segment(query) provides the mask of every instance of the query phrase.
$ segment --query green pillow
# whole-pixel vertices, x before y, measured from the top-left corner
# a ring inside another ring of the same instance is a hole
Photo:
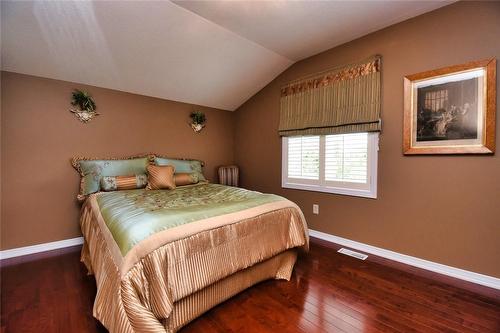
[[[148,164],[148,157],[146,157],[117,160],[79,160],[73,163],[73,164],[80,173],[82,177],[80,189],[80,197],[100,191],[100,183],[103,176],[124,176],[146,174],[146,168]]]
[[[155,157],[154,160],[155,164],[160,166],[171,165],[175,167],[175,174],[182,173],[196,173],[200,182],[207,181],[202,172],[202,162],[198,160],[188,160],[176,159],[160,157]]]

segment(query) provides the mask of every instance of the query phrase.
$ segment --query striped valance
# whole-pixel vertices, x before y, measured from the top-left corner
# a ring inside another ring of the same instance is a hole
[[[333,134],[380,131],[380,97],[381,91],[380,82],[381,56],[374,56],[366,60],[358,63],[336,68],[291,82],[281,89],[279,134],[283,136]]]

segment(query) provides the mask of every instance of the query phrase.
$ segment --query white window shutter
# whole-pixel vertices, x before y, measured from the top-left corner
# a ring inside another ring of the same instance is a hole
[[[353,134],[331,135],[325,136],[325,180],[330,181],[365,183],[368,181],[368,133],[357,133]]]
[[[299,136],[297,137],[292,137],[288,138],[288,178],[313,179],[319,179],[319,158],[320,136]]]
[[[282,187],[289,188],[349,195],[373,198],[377,198],[377,170],[378,148],[378,133],[364,133],[312,136],[301,136],[283,137],[282,176]]]

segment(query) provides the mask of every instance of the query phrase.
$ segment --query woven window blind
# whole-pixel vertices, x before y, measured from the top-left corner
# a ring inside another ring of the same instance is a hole
[[[284,136],[338,134],[381,131],[380,114],[381,90],[380,80],[381,70],[381,56],[374,56],[366,60],[358,63],[336,68],[304,78],[289,83],[281,89],[279,135]]]

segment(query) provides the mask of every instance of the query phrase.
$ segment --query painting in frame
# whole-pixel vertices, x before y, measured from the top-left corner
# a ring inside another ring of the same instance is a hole
[[[404,118],[403,151],[404,155],[425,154],[493,154],[495,150],[496,79],[496,59],[476,61],[406,76],[404,80]]]

